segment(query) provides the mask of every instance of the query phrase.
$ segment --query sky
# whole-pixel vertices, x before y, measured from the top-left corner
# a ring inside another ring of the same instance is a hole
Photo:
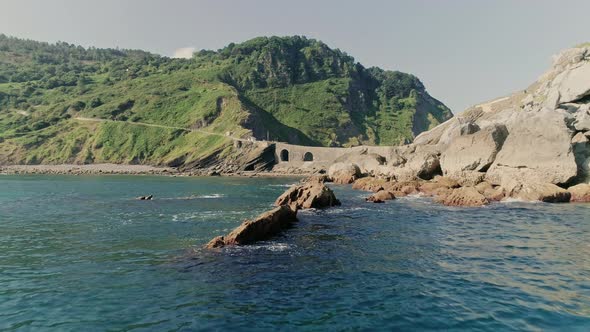
[[[141,49],[168,56],[188,56],[193,49],[218,49],[231,42],[241,42],[257,36],[272,36],[303,35],[323,41],[331,47],[343,50],[367,67],[374,66],[411,73],[420,78],[431,95],[443,102],[457,114],[468,107],[525,88],[550,67],[552,56],[561,50],[590,40],[590,30],[588,26],[589,0],[412,0],[388,0],[339,1],[305,0],[290,1],[272,0],[205,0],[199,1],[163,0],[1,0],[0,5],[0,33],[23,38],[52,42],[61,41],[87,46]]]

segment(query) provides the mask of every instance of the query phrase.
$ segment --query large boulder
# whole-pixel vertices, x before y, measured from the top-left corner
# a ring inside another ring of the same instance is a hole
[[[461,174],[465,171],[485,171],[492,164],[501,148],[508,134],[506,127],[500,124],[495,124],[471,134],[458,136],[453,139],[445,150],[442,152],[440,160],[443,174],[449,176],[453,177]]]
[[[558,203],[569,202],[571,197],[571,193],[566,190],[555,185],[550,183],[527,183],[522,185],[519,189],[513,191],[511,196],[522,200],[529,201],[540,201],[550,203]]]
[[[436,201],[445,205],[452,206],[465,206],[474,207],[481,206],[489,204],[489,202],[476,188],[472,187],[462,187],[460,188],[454,189],[436,197]]]
[[[579,184],[571,187],[569,187],[567,191],[571,194],[571,198],[570,201],[573,202],[590,202],[590,184],[584,183],[583,184]]]
[[[492,184],[505,186],[506,183],[517,179],[522,183],[550,183],[555,184],[566,183],[577,175],[577,167],[570,141],[572,134],[566,124],[564,115],[554,110],[543,109],[536,112],[515,112],[507,124],[509,134],[487,173],[486,179]]]
[[[323,183],[319,181],[310,181],[299,185],[295,185],[290,188],[275,201],[275,206],[289,206],[292,210],[315,208],[322,208],[340,205],[339,200],[335,197],[334,192]]]
[[[228,245],[244,245],[267,239],[277,234],[284,229],[289,227],[293,222],[297,221],[296,215],[296,211],[287,206],[279,206],[264,213],[252,220],[247,220],[227,235],[214,238],[206,245],[206,248],[219,248]]]
[[[328,175],[334,183],[339,184],[348,184],[353,183],[356,179],[360,177],[361,173],[360,168],[355,164],[347,162],[337,162],[330,166],[328,170]]]

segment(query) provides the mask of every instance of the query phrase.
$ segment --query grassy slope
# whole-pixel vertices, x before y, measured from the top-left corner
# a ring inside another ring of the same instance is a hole
[[[420,128],[432,127],[449,115],[433,104],[424,109],[425,99],[416,92],[403,98],[367,100],[362,113],[351,106],[352,95],[353,77],[329,72],[338,58],[331,54],[328,62],[322,62],[310,47],[304,48],[305,58],[311,57],[322,64],[315,75],[325,75],[307,82],[292,82],[286,85],[242,88],[224,79],[230,73],[239,79],[256,75],[256,63],[233,57],[202,57],[190,62],[158,58],[158,63],[152,65],[152,60],[124,58],[128,62],[121,64],[119,59],[99,61],[70,61],[64,75],[60,66],[37,63],[32,55],[0,50],[0,65],[22,67],[25,74],[31,75],[48,68],[63,76],[71,69],[83,83],[47,87],[47,78],[26,81],[1,82],[2,71],[0,66],[0,163],[75,163],[108,162],[165,165],[192,164],[215,153],[232,154],[231,139],[218,134],[230,132],[232,136],[247,137],[253,134],[260,138],[270,135],[271,139],[314,145],[396,144],[413,137],[417,123]],[[117,122],[96,122],[75,120],[79,117],[113,120]],[[208,135],[187,129],[197,129],[218,135]],[[160,125],[164,127],[148,127],[140,123]],[[269,78],[276,74],[267,68]],[[285,71],[284,66],[279,63],[278,68]]]

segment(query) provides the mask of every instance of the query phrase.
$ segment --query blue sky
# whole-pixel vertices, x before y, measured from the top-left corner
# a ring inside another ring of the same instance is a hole
[[[332,47],[344,50],[366,66],[375,66],[412,73],[422,80],[431,94],[445,103],[457,113],[474,104],[525,88],[550,67],[552,55],[565,48],[590,40],[588,25],[590,1],[502,0],[493,1],[473,0],[341,1],[301,0],[295,1],[265,0],[235,1],[217,0],[213,1],[105,0],[95,1],[73,0],[36,1],[28,0],[3,0],[0,6],[0,33],[31,39],[54,42],[59,40],[86,46],[136,48],[171,56],[180,48],[217,49],[231,42],[238,42],[262,35],[304,35],[322,40]]]

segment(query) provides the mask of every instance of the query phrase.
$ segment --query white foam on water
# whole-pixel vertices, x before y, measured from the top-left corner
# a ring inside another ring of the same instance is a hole
[[[201,195],[197,196],[197,198],[210,199],[221,198],[226,196],[223,194],[219,194],[215,193],[217,194]]]
[[[538,201],[529,201],[517,198],[507,198],[497,203],[503,204],[522,203],[537,204],[542,203],[544,202]]]

